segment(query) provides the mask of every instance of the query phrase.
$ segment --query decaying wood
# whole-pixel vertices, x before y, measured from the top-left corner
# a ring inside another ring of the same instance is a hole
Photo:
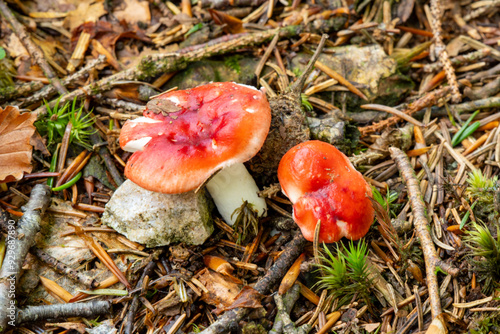
[[[19,279],[22,264],[28,252],[34,241],[35,236],[38,232],[40,228],[40,222],[45,211],[49,205],[51,192],[49,187],[45,185],[39,184],[33,188],[23,216],[19,222],[16,230],[10,230],[8,235],[12,236],[11,231],[18,237],[7,238],[7,249],[2,267],[0,269],[0,309],[5,310],[9,310],[9,312],[0,312],[0,332],[5,331],[8,322],[15,320],[9,317],[13,313],[9,313],[12,308],[15,309],[15,302],[14,300],[16,287]]]

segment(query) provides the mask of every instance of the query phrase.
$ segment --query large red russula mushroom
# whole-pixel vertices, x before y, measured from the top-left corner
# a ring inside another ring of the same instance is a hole
[[[366,234],[374,219],[374,210],[370,199],[372,195],[370,187],[359,172],[352,165],[346,156],[333,146],[322,141],[307,141],[292,148],[283,156],[278,168],[278,178],[283,191],[293,204],[293,216],[295,221],[300,228],[305,239],[313,242],[315,229],[318,221],[321,221],[319,237],[319,241],[329,243],[338,241],[343,237],[354,240],[361,238]]]
[[[232,213],[246,200],[262,215],[266,209],[265,200],[257,196],[258,187],[242,163],[253,157],[261,148],[269,131],[271,117],[269,104],[264,93],[253,87],[229,82],[213,83],[186,90],[166,92],[152,99],[147,105],[142,117],[126,122],[121,130],[120,145],[126,151],[136,152],[128,160],[124,174],[133,182],[147,190],[171,194],[186,192],[198,188],[213,174],[220,170],[207,184],[207,188],[212,196],[217,207],[226,222],[232,223],[236,217],[231,218]]]

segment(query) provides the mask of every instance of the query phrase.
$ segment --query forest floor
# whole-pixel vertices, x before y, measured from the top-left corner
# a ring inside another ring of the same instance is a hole
[[[179,333],[183,332],[300,333],[500,333],[500,186],[497,179],[500,171],[500,1],[330,0],[110,0],[0,1],[0,310],[0,333]],[[140,117],[149,100],[162,92],[194,88],[208,83],[230,81],[263,88],[274,109],[270,134],[278,148],[262,161],[252,159],[246,163],[268,205],[267,217],[258,217],[250,207],[241,207],[237,225],[227,225],[215,208],[209,218],[214,230],[203,244],[174,243],[150,248],[106,226],[101,219],[116,189],[125,181],[124,169],[132,153],[121,150],[118,137],[126,121]],[[306,241],[293,220],[292,204],[281,191],[277,176],[277,162],[292,145],[312,138],[330,143],[342,151],[371,187],[376,218],[367,234],[353,243],[345,238],[334,244]]]

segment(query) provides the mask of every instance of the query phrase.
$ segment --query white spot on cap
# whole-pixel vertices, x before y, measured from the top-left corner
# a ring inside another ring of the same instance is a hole
[[[161,121],[153,119],[146,117],[140,117],[127,121],[130,123],[160,123]],[[136,125],[137,124],[132,124],[132,127],[135,127]]]
[[[254,113],[256,110],[252,108],[249,108],[245,109],[248,113]]]
[[[125,151],[131,152],[135,152],[140,150],[142,151],[152,138],[153,137],[143,137],[143,138],[132,140],[125,144],[125,145],[122,149]]]
[[[212,139],[212,147],[215,151],[217,148],[217,144],[215,139]]]
[[[343,237],[349,237],[349,233],[348,226],[347,222],[341,221],[342,220],[337,220],[336,224],[340,231],[340,238]]]
[[[236,83],[237,85],[248,88],[255,90],[259,91],[258,90],[256,87],[250,85],[240,84],[241,83]]]
[[[167,99],[177,105],[181,102],[180,101],[176,96],[170,96],[165,99]]]

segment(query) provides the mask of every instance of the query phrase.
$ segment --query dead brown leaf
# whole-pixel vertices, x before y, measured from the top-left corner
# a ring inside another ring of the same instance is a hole
[[[36,119],[36,115],[28,113],[21,114],[17,108],[8,105],[5,109],[0,108],[0,182],[9,182],[21,179],[24,173],[30,173],[32,170],[31,160],[32,152],[32,147],[30,144],[30,139],[33,135],[35,131],[35,127],[33,124]]]
[[[128,23],[136,23],[140,22],[149,23],[151,19],[151,13],[150,15],[149,5],[148,1],[129,0],[125,0],[125,7],[120,10],[114,11],[114,15],[120,20],[124,20]]]
[[[89,0],[85,0],[80,2],[77,8],[69,13],[64,21],[64,26],[68,28],[72,32],[76,28],[82,24],[86,22],[96,22],[99,18],[108,13],[104,8],[104,1]]]
[[[226,277],[221,274],[208,270],[206,270],[199,278],[200,282],[206,287],[209,292],[203,294],[201,299],[207,303],[213,305],[217,306],[219,308],[229,307],[237,297],[240,291],[240,286],[232,281],[230,278]]]
[[[233,302],[230,306],[221,308],[219,307],[213,311],[217,315],[229,310],[236,308],[257,308],[262,307],[260,300],[265,297],[250,286],[244,286]]]
[[[105,48],[113,55],[116,42],[122,38],[131,38],[140,40],[146,42],[152,42],[137,25],[130,25],[123,21],[121,21],[119,25],[103,21],[99,21],[97,22],[88,22],[81,25],[72,32],[71,45],[73,51],[78,41],[80,34],[83,32],[90,34],[90,38],[98,40],[102,45]]]
[[[243,22],[239,19],[233,16],[227,14],[221,11],[219,11],[212,9],[208,9],[209,12],[212,18],[217,25],[222,25],[224,32],[230,34],[234,34],[246,32],[246,30],[243,26]]]

